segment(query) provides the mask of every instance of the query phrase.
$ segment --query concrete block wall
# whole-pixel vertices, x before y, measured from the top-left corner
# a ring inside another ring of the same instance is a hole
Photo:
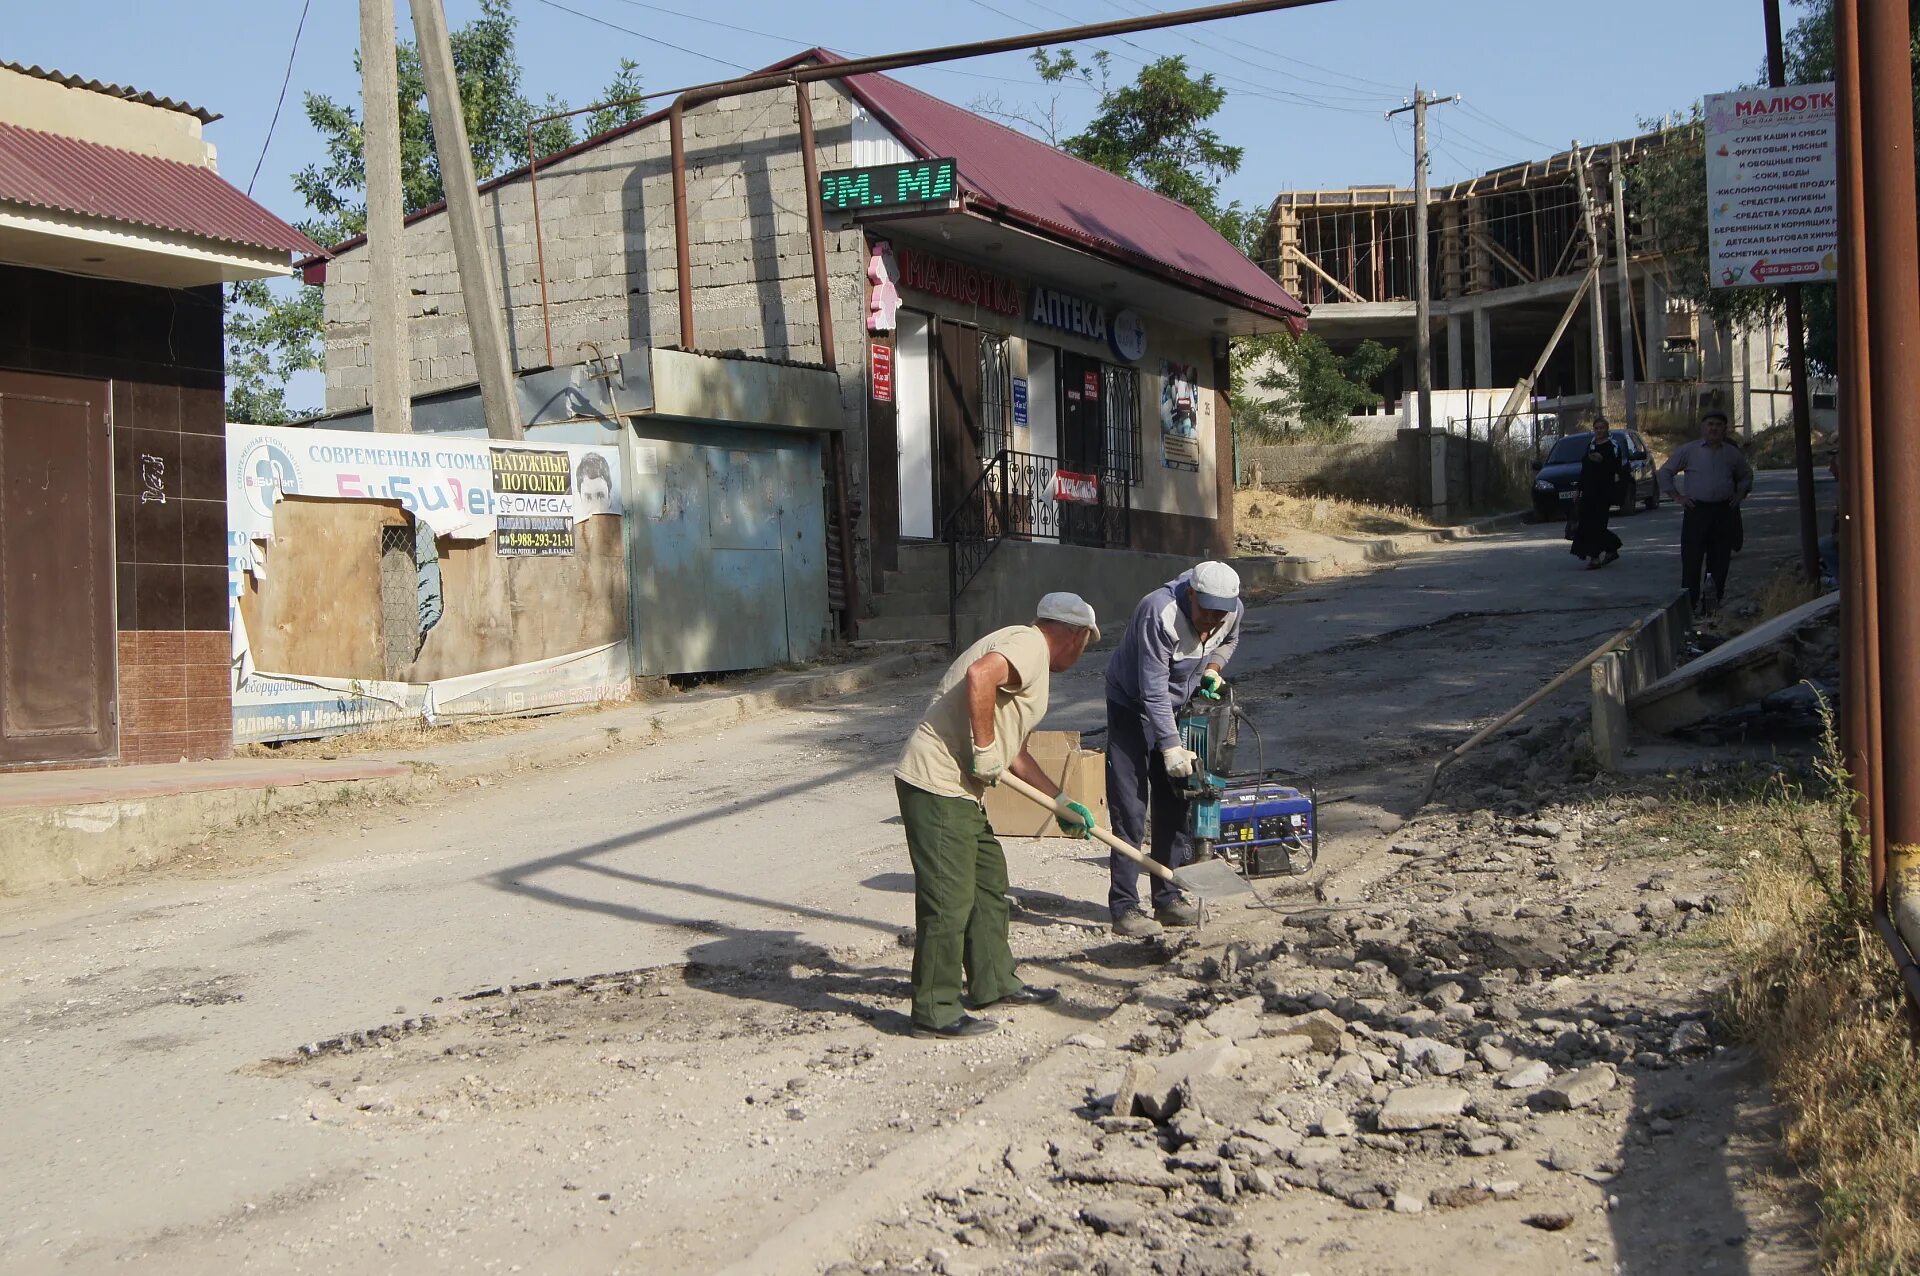
[[[803,159],[799,151],[795,90],[788,88],[702,105],[686,114],[686,141],[693,301],[698,349],[817,363],[822,351],[813,287]],[[605,351],[679,344],[669,131],[665,119],[540,168],[538,193],[554,366],[589,358],[582,343],[599,342]],[[406,229],[412,391],[416,396],[477,381],[447,217],[442,213],[415,222]],[[511,357],[517,370],[547,366],[531,183],[523,176],[484,193],[482,214],[507,313]],[[827,259],[849,476],[857,509],[867,505],[858,489],[866,474],[865,251],[860,231],[828,232]],[[367,407],[371,392],[366,253],[356,249],[329,263],[325,291],[326,406],[330,412]],[[835,84],[809,85],[820,170],[852,167],[852,100]],[[865,521],[856,530],[857,573],[870,580]]]
[[[784,89],[703,105],[686,116],[695,343],[703,349],[812,362],[822,356],[812,285],[803,165],[798,146],[794,90]],[[539,198],[554,365],[578,363],[589,340],[609,350],[679,343],[669,135],[664,120],[541,168]],[[477,379],[447,217],[440,213],[412,224],[406,231],[413,392],[421,395]],[[547,365],[531,182],[521,177],[488,191],[483,198],[484,231],[499,275],[516,369]],[[357,249],[330,262],[325,293],[326,403],[330,411],[364,408],[369,400],[367,256]],[[864,252],[859,232],[830,233],[827,263],[849,425],[857,428],[864,404]],[[821,169],[851,165],[851,101],[837,86],[810,85]]]

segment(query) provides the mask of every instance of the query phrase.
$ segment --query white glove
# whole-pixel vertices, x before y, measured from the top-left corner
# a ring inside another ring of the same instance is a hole
[[[996,784],[1003,774],[1005,768],[997,744],[991,743],[985,746],[974,744],[971,768],[971,772],[974,778],[988,785]]]
[[[1197,754],[1183,747],[1178,746],[1162,750],[1165,769],[1170,778],[1178,780],[1186,779],[1192,775],[1198,760]]]

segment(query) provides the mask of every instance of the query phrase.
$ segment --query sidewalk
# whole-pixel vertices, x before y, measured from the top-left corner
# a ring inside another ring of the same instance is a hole
[[[888,680],[911,676],[939,662],[940,652],[920,649],[894,652],[832,669],[780,674],[589,714],[567,715],[508,735],[376,752],[341,760],[242,758],[192,763],[0,774],[0,896],[58,884],[96,881],[127,869],[159,864],[208,835],[282,811],[355,797],[398,799],[445,784],[501,776],[521,769],[564,762],[614,749],[712,731],[769,712],[858,692]]]

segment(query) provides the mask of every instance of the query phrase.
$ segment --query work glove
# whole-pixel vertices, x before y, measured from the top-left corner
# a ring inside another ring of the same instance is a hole
[[[1176,746],[1162,750],[1166,773],[1171,779],[1184,780],[1193,774],[1198,758],[1194,752],[1183,747]]]
[[[1224,678],[1217,670],[1209,669],[1202,674],[1199,684],[1199,693],[1202,698],[1216,701],[1222,698],[1226,684]]]
[[[1094,824],[1094,816],[1088,807],[1079,802],[1069,800],[1064,803],[1065,811],[1056,810],[1056,822],[1062,834],[1084,840],[1091,837]]]
[[[995,744],[989,744],[985,746],[974,745],[971,767],[971,772],[974,778],[988,785],[995,785],[1004,773],[1004,763]]]

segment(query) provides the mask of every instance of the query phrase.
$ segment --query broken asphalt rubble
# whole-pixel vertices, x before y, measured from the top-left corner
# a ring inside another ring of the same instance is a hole
[[[948,1276],[1057,1269],[1164,1276],[1292,1270],[1250,1228],[1249,1208],[1293,1192],[1319,1193],[1352,1209],[1412,1214],[1517,1199],[1532,1212],[1518,1222],[1548,1232],[1573,1225],[1568,1201],[1475,1167],[1514,1152],[1590,1187],[1583,1213],[1604,1209],[1605,1185],[1619,1172],[1631,1074],[1696,1063],[1716,1050],[1704,1013],[1621,993],[1643,945],[1690,929],[1721,902],[1668,872],[1591,861],[1582,853],[1585,830],[1629,820],[1651,799],[1621,795],[1524,814],[1493,786],[1465,813],[1429,806],[1394,839],[1395,869],[1354,905],[1296,906],[1256,921],[1258,941],[1188,938],[1098,1031],[1074,1038],[1089,1078],[1081,1107],[1014,1140],[992,1171],[966,1187],[929,1197],[930,1215],[887,1222],[878,1241],[835,1275],[933,1269]],[[926,1226],[955,1239],[923,1249]],[[1592,1127],[1570,1142],[1566,1122]],[[1577,1151],[1588,1135],[1602,1153]]]

